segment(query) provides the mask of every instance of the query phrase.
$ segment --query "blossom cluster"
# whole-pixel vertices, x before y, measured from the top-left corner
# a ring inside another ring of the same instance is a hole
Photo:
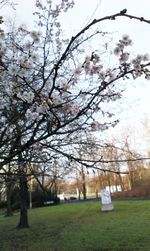
[[[124,50],[127,46],[131,46],[132,45],[132,41],[128,35],[124,35],[119,41],[117,44],[117,45],[114,50],[114,54],[117,56],[119,56],[120,63],[123,63],[128,61],[129,59],[129,53],[124,51]]]
[[[132,45],[132,41],[128,35],[124,35],[121,40],[120,39],[118,43],[114,50],[114,54],[118,57],[119,57],[119,61],[121,66],[122,74],[125,71],[129,71],[131,70],[133,78],[135,79],[142,76],[144,73],[146,80],[150,79],[149,75],[150,77],[149,69],[145,67],[146,62],[148,62],[150,58],[148,54],[147,53],[142,55],[142,53],[140,56],[140,54],[134,57],[131,57],[130,53],[127,51],[126,52],[126,47],[130,46]]]

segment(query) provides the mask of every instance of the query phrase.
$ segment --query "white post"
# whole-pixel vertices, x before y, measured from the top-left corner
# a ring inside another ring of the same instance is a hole
[[[32,175],[31,178],[30,182],[29,195],[29,207],[31,210],[32,206]]]
[[[31,210],[32,206],[32,191],[30,189],[29,194],[29,207]]]

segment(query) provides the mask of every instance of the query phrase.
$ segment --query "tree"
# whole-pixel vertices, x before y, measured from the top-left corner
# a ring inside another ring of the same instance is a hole
[[[0,0],[0,10],[2,8],[6,5],[8,5],[12,7],[13,8],[15,8],[15,4],[16,5],[13,1],[9,0]]]
[[[140,180],[142,176],[142,174],[144,170],[143,166],[143,162],[142,158],[136,163],[135,163],[131,161],[130,160],[135,159],[136,159],[140,158],[140,154],[139,154],[135,151],[130,148],[129,139],[127,136],[124,143],[124,154],[125,158],[130,161],[125,162],[127,163],[127,167],[129,172],[128,176],[130,189],[132,189],[136,186],[136,182]]]
[[[114,54],[112,58],[115,62],[115,67],[108,68],[101,54],[101,49],[94,47],[93,51],[86,50],[89,40],[92,44],[93,39],[97,36],[97,40],[101,40],[105,33],[98,30],[97,24],[106,20],[113,21],[121,17],[139,21],[149,24],[149,20],[127,14],[127,10],[123,10],[118,13],[94,20],[68,40],[64,38],[59,18],[63,12],[68,11],[75,4],[70,0],[62,0],[60,4],[54,5],[52,1],[47,0],[45,5],[38,0],[36,2],[37,12],[33,13],[37,18],[37,28],[31,31],[25,26],[15,27],[7,33],[0,31],[1,46],[0,53],[0,91],[1,95],[0,104],[0,161],[1,175],[4,171],[3,166],[11,162],[18,162],[18,176],[20,180],[21,210],[21,215],[19,227],[28,227],[27,210],[27,195],[28,193],[26,169],[26,162],[27,156],[25,152],[39,146],[44,146],[57,153],[71,160],[75,160],[85,165],[92,166],[101,160],[80,159],[75,157],[73,153],[68,152],[67,143],[75,140],[77,134],[81,131],[89,132],[98,130],[102,131],[107,129],[111,126],[115,126],[118,122],[112,118],[112,114],[104,109],[102,104],[115,101],[121,97],[121,87],[117,88],[117,84],[123,79],[127,79],[131,77],[135,79],[141,76],[145,76],[146,80],[150,78],[149,67],[150,65],[148,55],[138,55],[134,58],[128,51],[128,47],[132,45],[132,42],[128,35],[123,36],[119,41],[114,49]],[[96,120],[96,112],[100,119]],[[61,142],[66,143],[61,147]]]

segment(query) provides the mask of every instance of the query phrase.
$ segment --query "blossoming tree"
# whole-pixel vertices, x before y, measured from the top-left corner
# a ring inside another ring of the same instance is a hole
[[[112,55],[112,60],[115,60],[115,66],[107,67],[106,60],[103,60],[101,47],[91,51],[88,49],[88,42],[97,37],[97,41],[101,39],[106,33],[100,31],[96,25],[104,21],[114,21],[121,17],[131,19],[135,19],[146,24],[150,22],[142,17],[138,17],[127,14],[127,10],[108,16],[94,20],[68,40],[64,38],[60,20],[61,14],[74,6],[73,0],[62,0],[56,5],[50,0],[45,1],[45,5],[38,0],[36,0],[37,11],[35,13],[37,24],[35,30],[30,30],[24,25],[14,28],[7,33],[0,29],[0,92],[1,96],[0,101],[0,167],[1,172],[6,172],[5,165],[13,161],[18,161],[18,173],[20,180],[21,200],[21,214],[19,227],[28,227],[26,199],[27,199],[27,183],[25,171],[24,156],[26,150],[40,147],[47,140],[51,149],[50,142],[74,140],[75,136],[81,131],[89,132],[98,130],[102,131],[116,125],[119,121],[114,121],[111,113],[105,109],[103,104],[114,101],[121,97],[121,87],[117,85],[122,79],[137,78],[143,76],[148,80],[150,77],[149,67],[150,65],[148,54],[133,56],[128,51],[133,42],[128,35],[125,35],[117,42]],[[61,151],[58,154],[64,154],[68,156],[65,152]],[[104,117],[102,120],[96,118]],[[52,151],[56,150],[53,146]]]

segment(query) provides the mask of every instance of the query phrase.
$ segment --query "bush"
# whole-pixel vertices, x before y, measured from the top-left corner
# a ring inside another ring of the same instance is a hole
[[[16,202],[12,204],[12,210],[14,211],[20,209],[20,201],[16,201]]]
[[[20,191],[19,193],[19,187],[15,187],[12,193],[11,200],[12,210],[16,210],[20,208],[20,193],[19,195]]]
[[[6,208],[7,206],[7,201],[1,201],[0,204],[0,208]]]
[[[44,202],[49,201],[54,201],[53,205],[56,205],[60,203],[60,199],[53,193],[51,191],[47,191],[43,192],[38,186],[32,193],[32,206],[35,207],[41,207],[45,206],[44,203]],[[13,212],[15,210],[21,209],[20,208],[20,200],[19,187],[15,187],[13,192],[12,193],[11,202]],[[6,208],[7,206],[7,201],[4,201],[0,202],[0,208]],[[29,193],[28,196],[28,207],[30,202],[29,201]]]
[[[44,202],[49,201],[54,201],[54,203],[50,205],[55,205],[60,203],[60,199],[58,198],[56,194],[55,194],[50,191],[45,191],[45,192],[42,190],[38,188],[37,187],[34,191],[33,193],[32,191],[32,206],[34,207],[38,207],[45,206],[44,203]]]
[[[145,182],[145,183],[138,184],[132,189],[128,191],[118,192],[117,192],[113,194],[113,198],[132,198],[136,197],[134,198],[139,197],[149,197],[150,195],[150,186],[149,182]]]

